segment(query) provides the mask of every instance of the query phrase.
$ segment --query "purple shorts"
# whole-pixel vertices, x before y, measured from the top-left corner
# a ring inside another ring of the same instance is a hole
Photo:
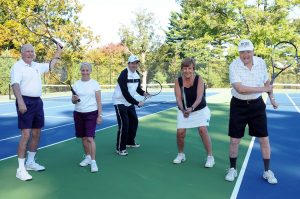
[[[29,129],[36,128],[38,129],[43,127],[44,125],[44,117],[43,102],[40,97],[34,97],[22,96],[25,104],[27,108],[27,111],[23,114],[20,113],[19,110],[17,102],[16,101],[16,106],[18,118],[18,128],[21,129]]]
[[[95,111],[83,113],[74,111],[73,113],[74,121],[75,125],[76,137],[82,138],[83,137],[95,137],[96,123],[98,115],[98,110]]]

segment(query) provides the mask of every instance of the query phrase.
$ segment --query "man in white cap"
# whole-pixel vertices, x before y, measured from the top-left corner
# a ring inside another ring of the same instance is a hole
[[[266,106],[262,98],[262,93],[267,92],[272,105],[275,110],[278,106],[273,96],[273,88],[269,81],[266,64],[264,60],[258,57],[254,56],[254,47],[251,41],[247,39],[242,39],[238,46],[239,58],[235,59],[230,65],[229,77],[232,88],[231,92],[232,96],[230,107],[229,129],[228,134],[230,137],[230,144],[229,151],[230,167],[226,176],[225,175],[225,180],[232,181],[237,177],[237,171],[236,164],[240,140],[244,135],[246,125],[248,125],[250,136],[254,136],[259,138],[264,166],[263,178],[267,180],[268,183],[272,184],[276,184],[277,180],[274,175],[269,166],[271,153],[268,134],[266,112]]]
[[[21,137],[19,142],[17,154],[18,154],[18,160],[19,166],[16,173],[17,178],[23,181],[31,180],[32,176],[27,172],[28,170],[39,171],[45,170],[45,167],[39,164],[35,161],[35,157],[40,139],[41,129],[44,125],[44,116],[43,103],[40,97],[42,94],[42,86],[41,75],[49,71],[49,63],[38,63],[33,61],[36,56],[33,46],[30,44],[24,44],[21,48],[21,59],[12,66],[11,73],[11,84],[16,100],[16,106],[18,118],[18,127],[21,131]],[[57,58],[60,57],[62,50],[61,44],[57,44],[57,50],[53,57]],[[29,149],[27,159],[25,164],[25,153],[27,148],[27,144],[29,145]],[[50,68],[54,67],[56,60],[51,63]]]
[[[138,66],[140,62],[137,56],[131,55],[128,60],[128,65],[120,74],[117,81],[117,84],[112,97],[117,117],[118,123],[117,141],[116,146],[116,151],[118,155],[124,156],[128,154],[126,147],[138,148],[140,145],[135,142],[135,139],[138,126],[138,119],[135,108],[135,105],[139,107],[144,105],[144,101],[137,101],[134,97],[136,92],[142,96],[146,96],[147,94],[141,87],[141,82],[139,73],[137,71]]]

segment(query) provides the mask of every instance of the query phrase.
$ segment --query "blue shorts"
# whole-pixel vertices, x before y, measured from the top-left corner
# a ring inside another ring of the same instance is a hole
[[[268,135],[267,123],[266,110],[266,106],[262,98],[262,97],[252,100],[242,100],[232,97],[230,104],[229,130],[228,135],[234,138],[243,138],[246,125],[248,125],[249,129],[249,135],[257,137],[267,137]]]
[[[18,117],[18,128],[21,129],[32,129],[34,128],[39,129],[43,127],[44,125],[44,117],[43,102],[40,97],[34,97],[22,96],[23,98],[23,100],[27,108],[27,111],[23,114],[22,115],[19,111],[18,104],[16,101],[16,106]]]
[[[83,113],[75,111],[73,113],[74,121],[75,125],[76,137],[80,138],[85,137],[95,137],[96,123],[98,115],[98,110],[95,111]]]

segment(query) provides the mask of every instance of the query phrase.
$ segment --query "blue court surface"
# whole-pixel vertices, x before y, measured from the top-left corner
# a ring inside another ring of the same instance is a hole
[[[239,175],[232,193],[231,198],[249,199],[256,198],[272,199],[277,198],[300,198],[300,173],[298,170],[300,167],[300,161],[299,157],[300,151],[300,124],[300,93],[276,93],[275,97],[281,105],[278,110],[274,110],[267,100],[267,110],[270,140],[272,152],[271,159],[271,168],[274,172],[279,182],[277,185],[271,185],[262,180],[263,164],[258,139],[253,138],[248,150],[246,157],[243,161],[243,167],[238,169]],[[40,148],[47,147],[63,142],[74,139],[74,127],[72,114],[74,106],[70,101],[70,97],[58,97],[54,98],[44,98],[45,122],[46,126],[43,128],[41,137]],[[14,101],[0,103],[0,127],[1,131],[0,136],[0,163],[5,160],[16,156],[17,147],[20,136],[19,128],[17,130],[17,119]],[[141,117],[176,107],[175,98],[173,92],[165,92],[148,100],[143,108],[137,108],[138,117]],[[98,126],[98,130],[111,127],[117,125],[115,111],[111,101],[111,93],[104,93],[102,95],[104,122]],[[224,168],[224,175],[220,176],[220,180],[224,180],[225,172],[227,168]],[[211,96],[217,94],[208,91],[207,96]],[[224,157],[224,161],[228,161],[228,157]],[[226,128],[223,132],[227,132]],[[225,123],[229,122],[224,120]]]

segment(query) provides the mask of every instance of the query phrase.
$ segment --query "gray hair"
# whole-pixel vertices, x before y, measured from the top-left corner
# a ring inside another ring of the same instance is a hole
[[[24,52],[29,49],[31,50],[31,48],[34,52],[34,47],[30,44],[25,44],[21,46],[21,53],[25,53]]]
[[[80,70],[84,67],[88,67],[89,71],[92,72],[92,65],[90,63],[86,62],[82,62],[80,66]]]

